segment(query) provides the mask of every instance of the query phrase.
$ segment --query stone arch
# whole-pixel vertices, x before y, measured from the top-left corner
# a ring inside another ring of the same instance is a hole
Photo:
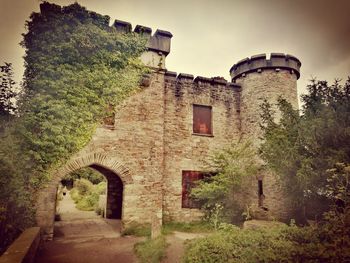
[[[54,172],[49,183],[39,191],[37,199],[36,210],[36,217],[37,225],[41,227],[44,239],[49,240],[53,238],[54,221],[56,205],[56,197],[57,187],[62,178],[67,174],[85,167],[98,166],[110,171],[120,178],[124,186],[132,183],[132,173],[116,155],[108,155],[104,153],[97,152],[75,157],[68,161],[65,165]]]

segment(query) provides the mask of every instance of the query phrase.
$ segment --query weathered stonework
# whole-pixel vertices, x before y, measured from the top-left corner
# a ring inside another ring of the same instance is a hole
[[[281,94],[297,108],[296,80],[299,76],[300,61],[290,55],[274,54],[269,61],[263,54],[239,62],[231,68],[232,83],[220,78],[207,78],[171,72],[165,69],[165,57],[170,53],[170,40],[172,36],[169,32],[158,30],[152,37],[150,28],[137,26],[134,31],[149,36],[148,51],[141,57],[154,71],[142,81],[141,91],[126,99],[116,110],[114,126],[98,128],[90,143],[78,153],[64,166],[53,174],[52,180],[39,194],[37,208],[37,221],[47,238],[52,238],[57,186],[63,177],[73,171],[89,166],[103,173],[108,180],[107,215],[116,216],[116,199],[122,199],[121,218],[124,225],[132,223],[151,223],[154,237],[158,234],[163,220],[188,221],[198,219],[201,214],[198,209],[182,208],[182,170],[202,171],[204,160],[209,158],[211,153],[240,138],[251,138],[258,147],[261,133],[259,126],[259,106],[265,98],[273,104]],[[284,218],[288,216],[287,210],[283,208],[286,204],[277,182],[270,173],[259,177],[264,183],[265,205],[276,218]],[[212,106],[212,135],[193,134],[193,104]],[[131,24],[117,20],[114,25],[118,32],[126,33],[131,31]],[[257,185],[245,190],[254,204],[258,204]]]

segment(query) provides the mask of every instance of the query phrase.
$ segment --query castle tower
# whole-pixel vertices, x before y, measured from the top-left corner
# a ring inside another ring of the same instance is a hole
[[[249,139],[258,147],[261,142],[262,131],[260,127],[261,118],[260,117],[261,110],[260,105],[266,100],[276,109],[275,104],[280,96],[290,102],[295,109],[298,109],[297,86],[297,80],[300,76],[300,69],[301,63],[296,57],[279,53],[272,53],[270,59],[267,59],[265,54],[256,55],[242,60],[231,67],[230,72],[233,83],[238,83],[241,87],[240,110],[241,126],[242,138]],[[291,204],[285,195],[281,186],[272,172],[260,172],[256,179],[256,183],[251,192],[252,198],[252,206],[258,216],[263,216],[259,219],[267,219],[271,214],[275,219],[289,220],[291,213]],[[279,119],[280,115],[277,110],[274,118]],[[269,212],[265,213],[267,208]]]
[[[242,134],[246,138],[252,138],[255,142],[261,135],[261,131],[259,126],[260,120],[260,106],[265,99],[273,105],[277,102],[278,97],[283,97],[292,104],[295,109],[298,109],[297,86],[297,80],[300,76],[300,69],[301,63],[296,57],[279,53],[272,53],[270,59],[267,59],[265,54],[256,55],[242,60],[232,66],[230,73],[233,83],[238,83],[241,87],[241,105],[240,109]],[[278,112],[276,116],[278,119]]]
[[[134,28],[134,32],[144,36],[148,41],[146,45],[146,51],[141,55],[141,59],[144,64],[152,68],[162,69],[166,69],[165,62],[165,58],[170,52],[172,34],[167,31],[157,29],[155,33],[152,36],[152,29],[145,26],[138,25]],[[113,25],[119,33],[129,33],[132,31],[132,27],[130,23],[119,20],[115,20],[114,25]]]

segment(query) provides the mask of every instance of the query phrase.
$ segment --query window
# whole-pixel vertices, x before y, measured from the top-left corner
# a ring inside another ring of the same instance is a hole
[[[265,197],[263,193],[263,182],[262,180],[258,180],[258,193],[259,203],[259,207],[263,207],[264,204],[263,204]]]
[[[193,133],[198,134],[204,134],[211,135],[212,133],[212,107],[210,106],[197,105],[193,105]]]
[[[197,183],[195,182],[204,178],[204,174],[200,172],[196,171],[182,171],[182,208],[200,208],[200,203],[194,200],[190,197],[191,190],[195,185]]]

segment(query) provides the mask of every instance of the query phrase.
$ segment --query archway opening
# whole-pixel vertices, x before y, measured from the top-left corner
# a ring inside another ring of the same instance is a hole
[[[95,165],[94,165],[89,166],[102,174],[103,174],[107,181],[107,191],[106,206],[105,217],[111,219],[122,219],[122,215],[123,193],[123,183],[119,176],[118,176],[113,172],[101,166]]]
[[[114,172],[97,164],[93,164],[86,167],[75,170],[63,177],[59,184],[57,194],[55,223],[54,226],[54,237],[59,238],[79,236],[87,234],[91,236],[95,235],[110,236],[120,232],[123,204],[123,183],[120,177]]]

